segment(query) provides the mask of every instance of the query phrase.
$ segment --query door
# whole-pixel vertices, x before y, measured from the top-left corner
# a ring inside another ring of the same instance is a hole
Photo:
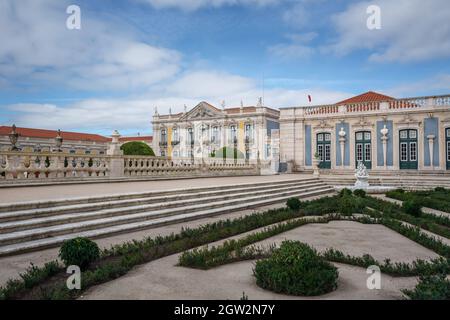
[[[321,133],[317,134],[317,153],[319,157],[320,161],[319,167],[322,169],[331,169],[331,134],[329,133]]]
[[[450,128],[447,128],[446,131],[446,166],[447,170],[450,170]]]
[[[418,169],[418,149],[417,134],[417,130],[412,129],[400,130],[400,144],[399,148],[400,164],[400,169]]]
[[[359,162],[363,162],[367,169],[372,169],[372,159],[371,136],[371,132],[367,131],[362,131],[360,132],[356,132],[355,143],[355,155],[356,159],[355,163],[357,168]]]

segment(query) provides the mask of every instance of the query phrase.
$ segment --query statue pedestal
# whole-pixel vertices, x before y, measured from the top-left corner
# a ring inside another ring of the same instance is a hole
[[[368,176],[356,176],[357,181],[355,183],[355,189],[367,189],[369,187]]]

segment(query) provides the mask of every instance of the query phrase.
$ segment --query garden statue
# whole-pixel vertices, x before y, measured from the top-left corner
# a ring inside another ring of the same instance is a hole
[[[369,177],[366,166],[362,163],[364,162],[359,161],[358,164],[355,175],[356,179],[355,185],[355,189],[366,189],[370,186],[369,185],[368,179]]]

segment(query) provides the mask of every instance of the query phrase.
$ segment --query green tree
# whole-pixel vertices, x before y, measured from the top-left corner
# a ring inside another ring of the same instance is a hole
[[[128,142],[122,145],[120,149],[124,151],[124,155],[140,155],[151,156],[155,156],[154,152],[151,147],[149,147],[146,143],[138,141],[131,141],[133,142]]]
[[[242,159],[244,158],[244,154],[240,151],[237,149],[228,147],[224,147],[212,153],[210,156],[214,158],[214,157],[217,158],[238,159]]]

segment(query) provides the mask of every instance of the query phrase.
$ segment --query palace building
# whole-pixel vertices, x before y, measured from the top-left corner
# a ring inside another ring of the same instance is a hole
[[[354,171],[359,162],[363,162],[367,168],[373,171],[411,170],[415,172],[444,172],[450,169],[450,95],[440,96],[398,99],[373,92],[369,92],[334,104],[326,105],[281,108],[280,113],[280,155],[293,171],[304,171],[313,169],[316,164],[325,172]]]
[[[191,110],[187,110],[186,105],[184,112],[175,114],[159,115],[156,109],[153,118],[153,148],[156,155],[177,158],[208,158],[212,156],[223,157],[223,150],[238,150],[239,154],[247,160],[256,160],[259,154],[260,159],[269,159],[278,154],[279,111],[268,107],[263,106],[261,98],[256,106],[243,106],[226,109],[223,102],[221,110],[206,102],[201,102]]]

